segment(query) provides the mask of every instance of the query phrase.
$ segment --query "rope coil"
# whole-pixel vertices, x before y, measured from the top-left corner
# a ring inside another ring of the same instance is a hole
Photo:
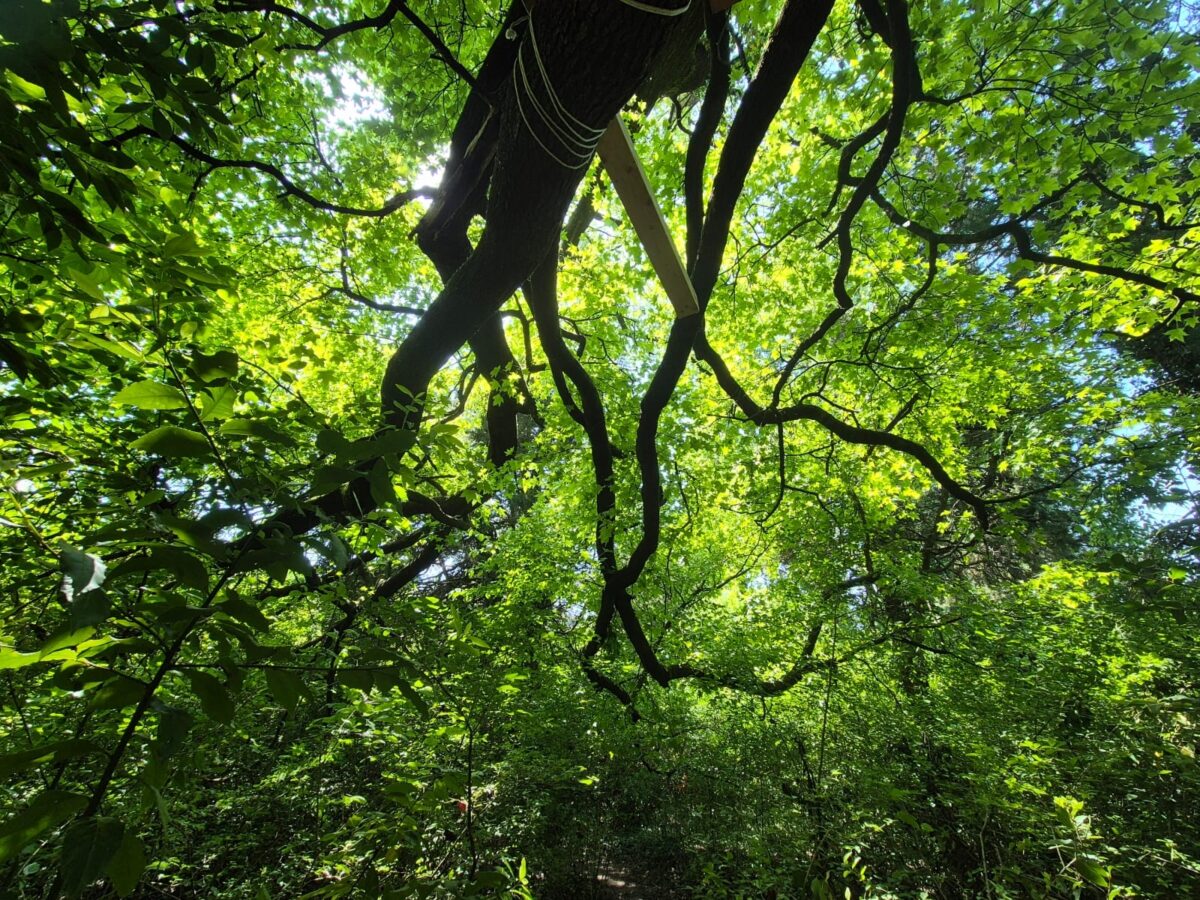
[[[505,36],[511,39],[517,38],[515,27],[523,22],[528,24],[528,39],[519,45],[513,72],[514,93],[519,113],[527,130],[544,152],[566,169],[576,171],[587,167],[605,128],[594,128],[573,115],[559,99],[543,63],[535,32],[532,8],[524,18],[510,26]],[[692,0],[687,0],[682,7],[664,8],[636,0],[617,0],[622,4],[643,12],[664,17],[677,17],[690,10]],[[545,99],[545,105],[537,99],[526,61],[525,52],[526,45],[531,49]],[[562,155],[549,147],[531,124],[527,106],[558,144]]]
[[[636,0],[618,0],[618,2],[637,10],[651,14],[667,17],[674,17],[682,15],[690,9],[691,0],[688,0],[682,7],[672,8],[664,8],[656,6]]]
[[[590,126],[571,113],[560,100],[545,68],[537,40],[531,11],[528,17],[528,40],[522,42],[518,49],[516,64],[513,69],[514,92],[519,113],[526,128],[544,152],[566,169],[575,170],[586,168],[605,129]],[[527,105],[558,144],[561,151],[570,161],[566,160],[548,146],[531,123]],[[538,100],[526,61],[525,49],[528,45],[533,54],[537,75],[540,79],[546,105]]]

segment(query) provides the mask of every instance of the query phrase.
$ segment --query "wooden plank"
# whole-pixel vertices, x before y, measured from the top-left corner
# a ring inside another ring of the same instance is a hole
[[[619,116],[611,122],[601,138],[597,148],[601,161],[608,173],[650,261],[674,308],[678,319],[699,313],[696,293],[676,247],[670,236],[665,220],[652,192],[628,131]]]

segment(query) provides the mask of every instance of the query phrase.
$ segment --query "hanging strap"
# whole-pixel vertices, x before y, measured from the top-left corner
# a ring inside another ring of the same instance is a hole
[[[656,6],[636,0],[617,0],[625,5],[637,10],[651,14],[667,17],[674,17],[682,15],[690,9],[691,0],[688,0],[682,7],[674,8],[665,8]]]

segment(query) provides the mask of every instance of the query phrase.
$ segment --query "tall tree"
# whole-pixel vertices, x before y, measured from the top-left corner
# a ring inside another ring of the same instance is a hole
[[[664,869],[708,890],[970,894],[1183,890],[1195,885],[1195,753],[1196,393],[1189,381],[1199,302],[1196,12],[1186,3],[775,2],[340,0],[329,3],[13,0],[0,18],[0,416],[5,770],[14,811],[0,827],[8,888],[33,894],[133,893],[143,876],[187,893],[250,889],[256,858],[279,859],[279,893],[529,890],[528,854],[548,892],[579,874],[540,852],[558,829],[588,857],[587,809],[651,825],[671,817],[696,840],[661,848]],[[616,116],[627,122],[698,299],[698,313],[673,318],[594,147]],[[225,762],[289,811],[276,820],[221,781]],[[812,849],[787,863],[766,849],[781,834]],[[705,869],[690,849],[717,841],[729,864]],[[773,805],[749,826],[746,798],[766,790]],[[721,807],[729,818],[700,824],[691,811]],[[228,809],[255,824],[237,837]],[[187,798],[219,798],[213,814]]]

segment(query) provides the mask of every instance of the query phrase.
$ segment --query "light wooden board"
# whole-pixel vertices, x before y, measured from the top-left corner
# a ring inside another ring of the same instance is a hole
[[[601,161],[607,171],[650,261],[674,308],[678,319],[699,313],[696,294],[658,204],[652,192],[628,131],[618,116],[609,124],[597,147]]]

